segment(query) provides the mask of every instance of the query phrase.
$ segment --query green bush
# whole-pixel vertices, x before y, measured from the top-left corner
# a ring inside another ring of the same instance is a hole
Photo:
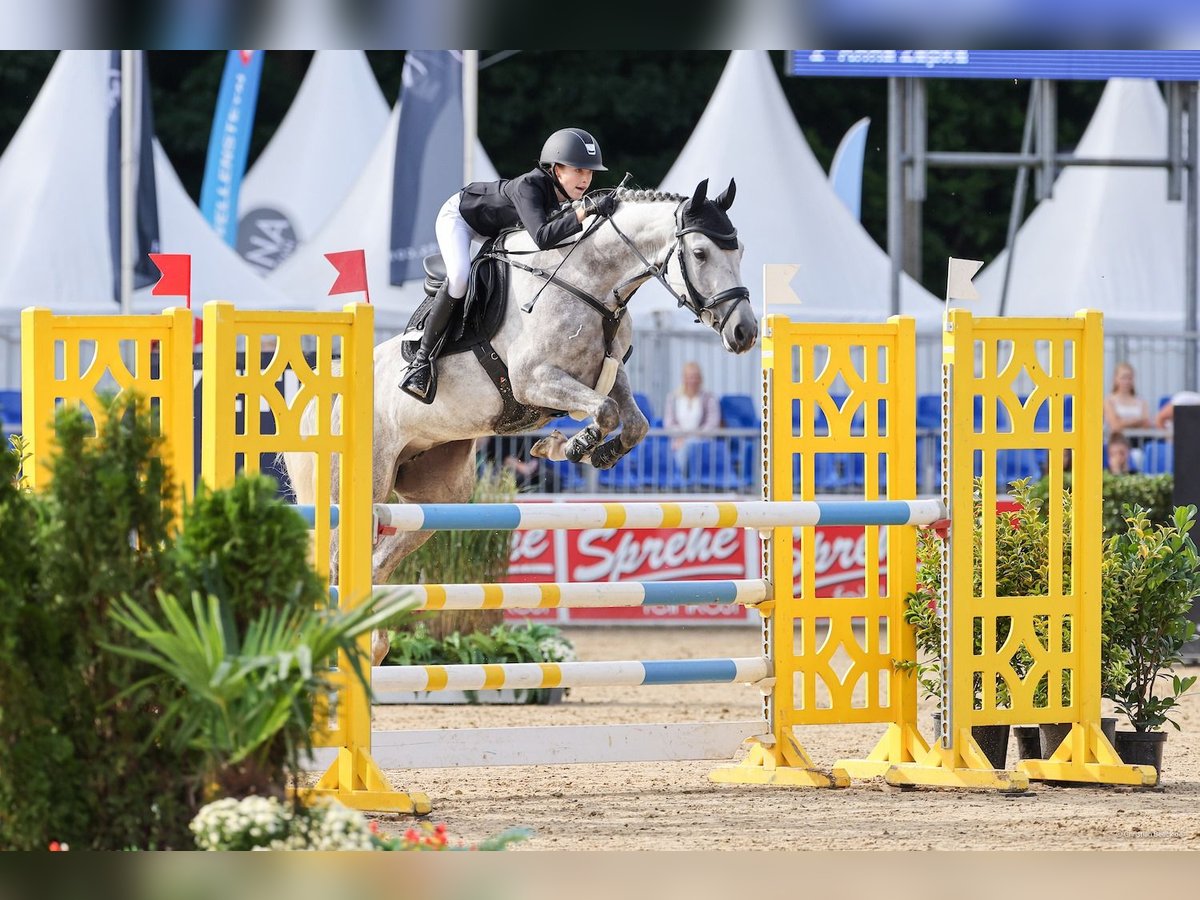
[[[1126,505],[1139,506],[1145,510],[1151,523],[1169,524],[1173,516],[1173,476],[1169,474],[1157,475],[1115,475],[1105,472],[1102,485],[1104,532],[1106,536],[1122,533],[1126,527],[1126,521],[1122,511]],[[1034,485],[1030,495],[1043,501],[1048,497],[1048,478],[1043,478]],[[1070,486],[1071,473],[1064,473],[1065,485]]]
[[[218,598],[227,621],[226,634],[233,636],[243,634],[249,622],[262,612],[267,601],[286,604],[290,608],[309,608],[329,601],[325,585],[309,564],[309,532],[306,523],[287,505],[279,502],[277,483],[267,476],[240,477],[229,489],[213,491],[200,484],[193,501],[184,508],[184,528],[175,545],[173,560],[177,572],[173,592],[184,599],[194,592]]]
[[[365,605],[346,617],[331,608],[321,582],[307,563],[309,535],[301,519],[275,499],[275,488],[266,478],[243,479],[226,491],[203,492],[185,510],[183,536],[174,534],[172,480],[161,458],[161,442],[145,403],[129,395],[107,402],[98,433],[76,410],[62,413],[56,423],[58,450],[50,463],[51,481],[39,495],[25,490],[19,477],[20,448],[0,453],[0,787],[0,849],[44,849],[54,840],[78,849],[188,848],[193,845],[188,825],[203,799],[215,791],[258,790],[281,794],[287,782],[283,768],[307,744],[313,692],[323,683],[323,663],[360,631],[394,614],[404,604]],[[173,590],[196,602],[179,604]]]
[[[411,631],[390,633],[391,646],[384,665],[428,665],[542,663],[568,662],[575,659],[574,647],[557,627],[531,621],[515,627],[507,624],[498,625],[486,632],[453,633],[440,640],[430,635],[425,623],[420,621]],[[548,702],[548,690],[534,689],[525,693],[522,700],[532,704]],[[475,692],[466,692],[469,700],[475,700]]]
[[[51,840],[66,841],[74,848],[117,849],[133,846],[145,848],[191,845],[186,827],[197,806],[185,773],[197,771],[197,759],[168,752],[153,740],[159,708],[169,697],[127,690],[149,673],[144,663],[103,652],[102,645],[120,640],[119,629],[108,617],[108,609],[121,595],[148,602],[168,578],[172,485],[149,412],[142,401],[129,396],[106,402],[98,436],[78,411],[63,411],[57,422],[59,450],[50,463],[52,479],[45,492],[34,496],[13,486],[17,454],[4,453],[0,491],[0,582],[4,594],[0,609],[0,848],[44,849]]]
[[[1179,677],[1170,670],[1179,663],[1183,646],[1194,635],[1195,625],[1187,618],[1194,598],[1200,595],[1200,555],[1189,533],[1195,523],[1196,508],[1177,507],[1169,524],[1152,523],[1142,508],[1125,508],[1126,528],[1106,541],[1103,584],[1106,636],[1120,659],[1119,677],[1104,686],[1104,696],[1111,698],[1137,731],[1157,729],[1168,723],[1180,728],[1170,717],[1181,695],[1195,684],[1197,676]],[[1160,680],[1169,685],[1161,691]]]
[[[996,509],[994,517],[996,573],[996,597],[1036,597],[1049,593],[1049,519],[1044,509],[1046,499],[1036,497],[1029,478],[1011,483],[1008,496],[1017,503],[1015,510]],[[923,661],[895,661],[897,668],[914,672],[925,696],[940,697],[941,620],[937,611],[942,587],[941,538],[934,529],[921,529],[917,540],[918,589],[906,598],[905,622],[913,628],[917,647]],[[976,526],[973,532],[973,597],[982,595],[983,528]],[[1069,532],[1062,537],[1063,591],[1070,591],[1071,542]],[[996,617],[995,650],[1002,646],[1011,632],[1012,622],[1006,617]],[[1032,656],[1022,647],[1011,662],[1018,676],[1023,677],[1032,662]],[[981,522],[983,485],[976,479],[972,513],[974,522]],[[1062,499],[1063,523],[1071,522],[1071,497],[1064,491]],[[982,646],[982,622],[974,621],[973,644],[977,653]],[[1035,704],[1043,703],[1048,683],[1045,678],[1035,691]],[[1005,706],[1009,688],[1002,680],[997,685],[998,701]],[[1047,625],[1039,618],[1034,624],[1039,637],[1045,642]],[[982,686],[977,676],[974,687],[976,704],[981,700]],[[1063,685],[1063,703],[1069,702],[1069,685]]]

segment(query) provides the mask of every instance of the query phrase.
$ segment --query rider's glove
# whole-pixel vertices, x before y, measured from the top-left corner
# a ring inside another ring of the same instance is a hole
[[[611,193],[597,193],[589,195],[585,198],[585,202],[588,215],[597,215],[607,217],[612,215],[615,210],[617,203],[615,196]]]

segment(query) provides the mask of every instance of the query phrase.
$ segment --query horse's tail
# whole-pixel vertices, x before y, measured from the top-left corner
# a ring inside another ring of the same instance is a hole
[[[288,485],[295,495],[297,504],[306,505],[314,505],[316,498],[316,467],[315,454],[307,452],[284,452],[283,459]],[[300,427],[301,433],[306,435],[315,433],[315,404],[309,404],[302,414]]]

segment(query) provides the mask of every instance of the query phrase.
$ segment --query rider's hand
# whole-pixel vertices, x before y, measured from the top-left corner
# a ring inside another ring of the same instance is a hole
[[[607,192],[588,195],[585,199],[585,205],[588,215],[598,215],[606,217],[611,216],[615,210],[617,203],[615,196],[611,193]]]

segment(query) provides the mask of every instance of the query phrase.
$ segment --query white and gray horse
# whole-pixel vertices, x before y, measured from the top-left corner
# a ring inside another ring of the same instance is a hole
[[[617,190],[619,203],[610,220],[592,216],[576,244],[537,253],[525,232],[509,234],[503,250],[514,252],[506,317],[490,343],[509,369],[513,394],[519,403],[543,411],[532,427],[547,423],[556,410],[581,414],[593,421],[569,440],[556,435],[535,445],[535,454],[609,467],[645,437],[649,424],[635,402],[623,362],[634,331],[625,306],[638,286],[657,276],[701,322],[718,332],[727,351],[741,354],[753,348],[759,327],[740,275],[742,249],[726,213],[734,199],[735,185],[709,200],[705,180],[691,198],[652,192]],[[437,396],[428,406],[398,389],[405,366],[399,335],[375,347],[373,502],[465,502],[470,498],[476,477],[475,440],[495,434],[504,405],[495,385],[471,352],[439,359]],[[400,561],[430,537],[427,531],[380,536],[373,552],[373,583],[384,582]],[[314,502],[313,456],[289,452],[284,461],[299,504]],[[538,295],[530,312],[522,308]],[[620,435],[604,440],[620,426]]]

